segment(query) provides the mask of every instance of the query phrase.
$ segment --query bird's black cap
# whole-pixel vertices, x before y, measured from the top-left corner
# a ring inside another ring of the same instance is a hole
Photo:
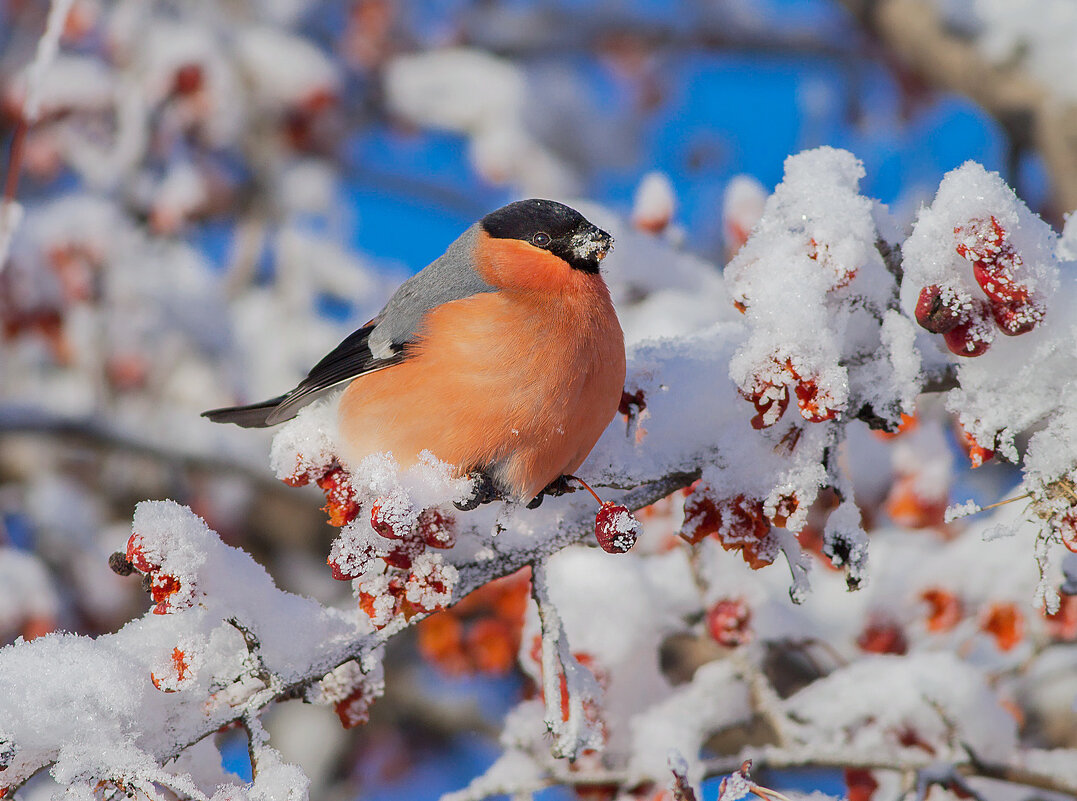
[[[555,201],[543,199],[528,199],[509,204],[486,215],[481,221],[481,227],[490,237],[498,239],[518,239],[547,250],[566,261],[572,268],[591,273],[599,272],[599,263],[612,246],[612,237],[592,224],[576,210]]]

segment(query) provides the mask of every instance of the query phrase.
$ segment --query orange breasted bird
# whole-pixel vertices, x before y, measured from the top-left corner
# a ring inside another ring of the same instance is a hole
[[[292,391],[266,402],[203,412],[214,422],[231,422],[246,427],[270,426],[286,420],[325,391],[350,381],[338,403],[342,458],[353,463],[372,453],[390,452],[403,467],[414,463],[424,449],[476,479],[474,504],[501,496],[516,501],[540,500],[543,490],[579,468],[618,408],[626,372],[623,335],[598,264],[612,247],[612,238],[568,206],[548,200],[530,199],[503,206],[471,226],[437,259],[401,285],[379,314],[326,355]]]

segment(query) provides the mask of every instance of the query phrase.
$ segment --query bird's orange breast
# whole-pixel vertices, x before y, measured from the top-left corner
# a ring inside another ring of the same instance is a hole
[[[625,376],[625,356],[622,332],[602,278],[565,267],[570,274],[557,274],[562,284],[555,291],[527,286],[480,294],[443,304],[427,314],[406,360],[397,366],[356,378],[343,394],[340,406],[340,426],[348,461],[356,461],[372,453],[390,451],[401,464],[413,464],[421,451],[428,450],[463,473],[486,469],[519,499],[529,499],[558,477],[579,467],[617,410]],[[528,267],[517,260],[514,270]]]

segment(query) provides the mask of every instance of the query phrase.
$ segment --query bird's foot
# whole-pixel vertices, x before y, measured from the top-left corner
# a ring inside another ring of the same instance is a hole
[[[564,494],[577,491],[577,487],[571,483],[577,480],[575,476],[566,474],[560,476],[549,484],[542,492],[553,497],[558,497]]]
[[[454,502],[454,506],[461,511],[470,511],[484,504],[504,499],[504,493],[492,478],[484,472],[478,471],[469,474],[472,484],[472,495],[463,501]]]
[[[561,475],[542,490],[525,507],[531,510],[540,506],[545,496],[558,497],[567,493],[575,492],[577,488],[573,486],[571,482],[576,478],[570,475]]]

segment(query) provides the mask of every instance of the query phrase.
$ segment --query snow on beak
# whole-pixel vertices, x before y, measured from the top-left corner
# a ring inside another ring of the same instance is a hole
[[[571,241],[570,246],[575,256],[582,260],[592,259],[599,263],[613,248],[613,239],[611,235],[594,226],[590,227],[574,235]]]

